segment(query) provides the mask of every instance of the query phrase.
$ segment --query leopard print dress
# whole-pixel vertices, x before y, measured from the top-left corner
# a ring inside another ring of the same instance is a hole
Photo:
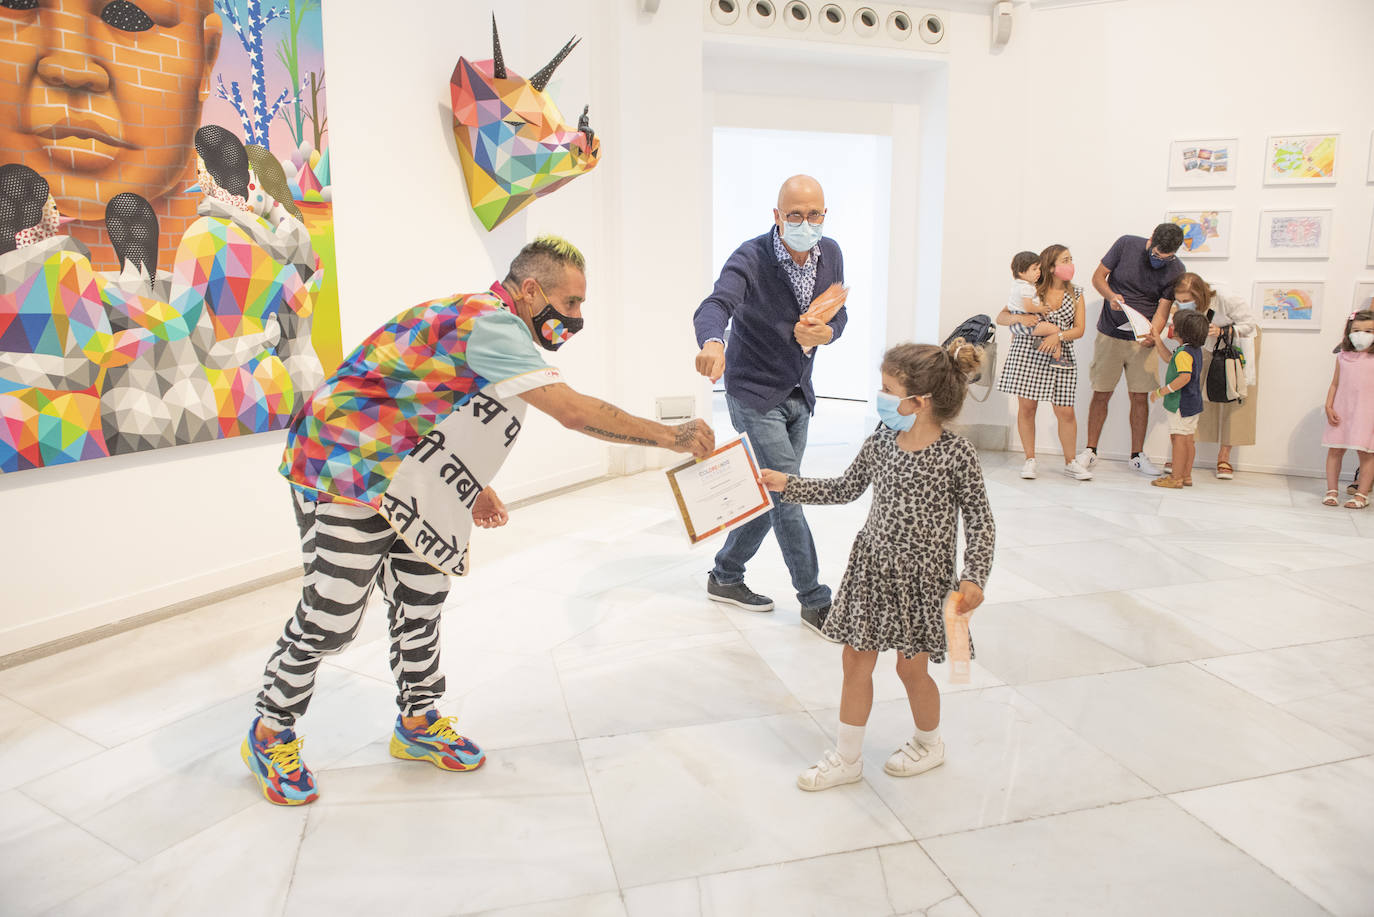
[[[832,479],[807,479],[789,475],[781,500],[805,504],[852,503],[872,484],[874,491],[869,517],[854,541],[847,568],[824,627],[825,634],[861,651],[897,649],[907,658],[929,652],[931,662],[944,662],[946,645],[942,608],[946,595],[964,579],[985,587],[994,554],[995,527],[976,450],[968,441],[947,431],[928,447],[912,452],[898,446],[895,432],[885,427],[869,437],[844,476]],[[957,519],[962,512],[965,531],[964,569],[956,577]]]

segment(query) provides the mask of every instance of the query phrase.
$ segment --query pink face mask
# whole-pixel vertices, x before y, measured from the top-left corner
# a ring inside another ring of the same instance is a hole
[[[1075,268],[1072,263],[1057,264],[1054,269],[1054,274],[1057,279],[1067,282],[1074,278]]]

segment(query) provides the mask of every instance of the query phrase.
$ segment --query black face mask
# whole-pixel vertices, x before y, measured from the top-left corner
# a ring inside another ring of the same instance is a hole
[[[535,330],[535,340],[545,349],[552,352],[557,350],[571,337],[584,328],[583,318],[567,316],[557,310],[548,299],[541,286],[539,291],[545,296],[546,305],[541,311],[532,317],[532,324]]]

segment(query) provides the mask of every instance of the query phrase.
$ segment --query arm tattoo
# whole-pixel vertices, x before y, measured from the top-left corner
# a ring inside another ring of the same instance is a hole
[[[695,441],[695,424],[691,423],[687,423],[675,427],[674,445],[678,447],[688,447]]]
[[[590,426],[585,426],[583,431],[606,440],[655,446],[659,445],[653,440],[614,432]]]

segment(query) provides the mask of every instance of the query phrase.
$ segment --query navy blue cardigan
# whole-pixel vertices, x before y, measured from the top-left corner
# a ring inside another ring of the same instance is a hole
[[[811,378],[816,348],[808,357],[792,334],[804,306],[799,304],[784,266],[776,260],[771,231],[742,244],[727,260],[712,292],[695,311],[694,324],[699,348],[710,338],[723,338],[727,321],[731,326],[724,379],[727,393],[748,407],[765,412],[782,403],[795,388],[800,387],[809,410],[814,412],[815,398]],[[838,244],[823,236],[814,292],[818,296],[833,283],[843,283],[843,260]],[[829,324],[835,341],[840,337],[847,321],[846,308],[842,307]]]

